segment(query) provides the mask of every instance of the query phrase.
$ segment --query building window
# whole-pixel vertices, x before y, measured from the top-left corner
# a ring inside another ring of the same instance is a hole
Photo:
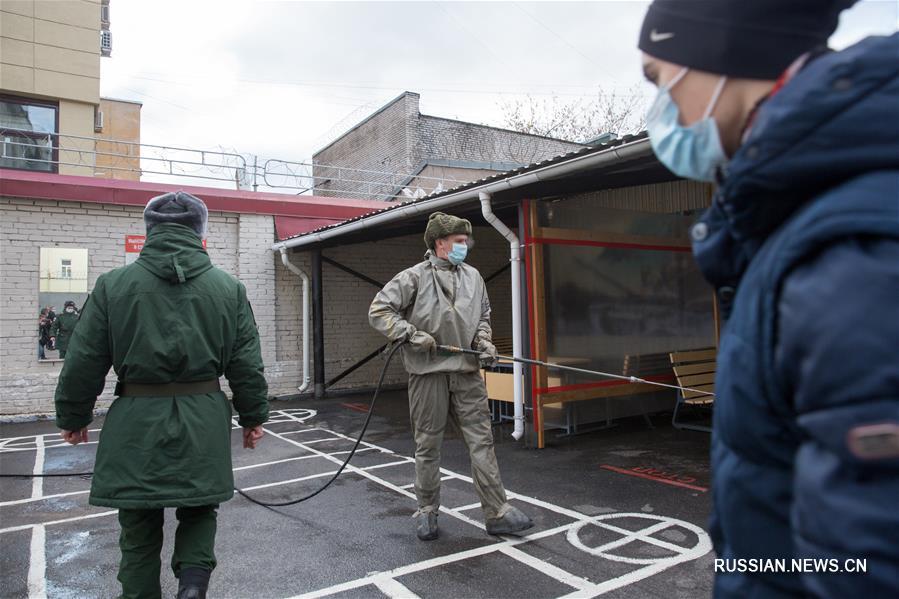
[[[2,145],[0,152],[0,167],[47,172],[57,172],[57,156],[55,140],[58,130],[58,105],[24,98],[0,96],[0,141]]]
[[[72,263],[71,259],[62,259],[61,262],[60,278],[65,279],[72,279]]]

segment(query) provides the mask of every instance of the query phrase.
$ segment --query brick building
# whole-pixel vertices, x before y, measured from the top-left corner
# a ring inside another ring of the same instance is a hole
[[[709,205],[709,186],[677,180],[655,160],[645,134],[574,152],[416,200],[390,203],[185,187],[205,200],[210,208],[208,250],[214,263],[246,283],[260,332],[267,377],[273,397],[295,396],[303,379],[301,279],[282,264],[283,257],[309,275],[313,288],[310,319],[312,389],[319,395],[372,388],[383,363],[377,356],[385,340],[368,325],[367,308],[378,289],[396,273],[423,259],[423,227],[430,211],[444,210],[472,219],[477,243],[469,261],[485,278],[493,309],[494,338],[507,348],[512,341],[514,308],[509,242],[485,221],[479,199],[481,192],[491,195],[496,216],[517,233],[523,260],[518,263],[523,356],[660,380],[672,380],[668,352],[714,347],[717,321],[712,290],[706,286],[690,257],[688,227],[694,213]],[[52,395],[60,369],[59,361],[37,359],[40,262],[41,248],[85,248],[88,253],[88,290],[100,274],[125,263],[124,236],[143,233],[141,209],[150,197],[176,188],[172,186],[0,170],[0,419],[53,412]],[[520,378],[506,371],[487,374],[491,399],[510,401],[514,380],[522,384],[531,442],[542,447],[547,429],[575,430],[578,424],[672,408],[676,401],[672,391],[637,382],[607,381],[524,369]],[[385,378],[389,386],[405,386],[406,376],[398,360]],[[111,375],[98,407],[110,405],[114,379]]]
[[[238,278],[246,285],[263,342],[262,349],[272,396],[295,394],[301,375],[298,361],[300,329],[298,301],[299,284],[271,250],[277,231],[284,236],[336,222],[364,213],[379,205],[364,201],[303,197],[101,179],[0,169],[0,392],[0,418],[29,414],[49,414],[53,412],[53,395],[62,360],[38,360],[39,262],[42,248],[72,248],[87,251],[87,290],[92,289],[98,275],[126,264],[125,236],[144,234],[142,209],[150,197],[182,188],[206,200],[210,213],[207,247],[214,264]],[[98,406],[106,407],[112,399],[113,382],[109,382]],[[337,344],[333,354],[337,369],[343,346]],[[327,317],[340,318],[335,312]]]
[[[422,190],[429,194],[441,183],[445,189],[583,148],[582,144],[439,117],[420,114],[420,94],[405,92],[313,155],[315,194],[388,200],[393,199],[405,188]]]
[[[101,57],[111,55],[110,0],[0,0],[0,142],[2,149],[0,167],[53,173],[139,180],[140,103],[100,97]]]

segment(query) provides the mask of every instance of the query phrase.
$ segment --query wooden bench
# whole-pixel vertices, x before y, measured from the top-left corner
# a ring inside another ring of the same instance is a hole
[[[711,410],[715,397],[707,393],[714,393],[714,385],[717,362],[717,350],[713,348],[704,349],[675,352],[670,353],[670,362],[679,386],[691,388],[678,391],[678,398],[672,418],[672,425],[677,428],[711,432],[711,426],[679,423],[677,419],[679,412],[683,406],[688,406]]]

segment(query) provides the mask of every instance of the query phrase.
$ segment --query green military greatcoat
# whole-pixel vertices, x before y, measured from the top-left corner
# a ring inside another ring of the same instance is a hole
[[[83,309],[62,370],[56,393],[57,426],[66,430],[78,430],[90,424],[96,397],[102,393],[110,365],[121,383],[155,384],[210,381],[224,375],[229,382],[240,426],[251,427],[264,423],[268,416],[267,389],[256,326],[243,284],[213,266],[197,235],[187,226],[167,223],[153,227],[137,262],[101,275]],[[210,505],[226,501],[234,495],[230,448],[232,407],[223,391],[195,395],[117,398],[110,408],[100,437],[90,497],[91,505],[138,509]]]
[[[55,344],[55,348],[63,352],[67,351],[70,339],[75,329],[79,322],[79,313],[68,313],[64,311],[60,315],[59,313],[51,326],[50,332],[50,336],[56,338]]]

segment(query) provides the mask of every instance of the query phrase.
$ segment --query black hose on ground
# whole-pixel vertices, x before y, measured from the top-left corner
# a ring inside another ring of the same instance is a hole
[[[377,383],[366,418],[359,435],[351,451],[338,470],[325,484],[315,491],[298,499],[280,502],[266,502],[253,498],[244,491],[236,488],[236,492],[251,502],[264,507],[283,507],[297,504],[313,498],[329,487],[339,476],[350,462],[362,441],[372,416],[374,407],[390,364],[394,355],[405,342],[401,342],[393,346],[388,353]]]
[[[283,507],[297,504],[313,498],[329,487],[339,476],[350,462],[358,448],[368,428],[376,401],[379,394],[388,369],[394,355],[406,342],[402,342],[394,345],[388,353],[377,383],[366,418],[359,435],[351,451],[338,470],[325,484],[315,491],[298,499],[280,502],[267,502],[254,498],[241,489],[235,488],[236,492],[252,503],[265,507]],[[84,477],[88,478],[93,475],[93,472],[75,473],[24,474],[0,474],[0,478],[26,478],[63,477]]]

